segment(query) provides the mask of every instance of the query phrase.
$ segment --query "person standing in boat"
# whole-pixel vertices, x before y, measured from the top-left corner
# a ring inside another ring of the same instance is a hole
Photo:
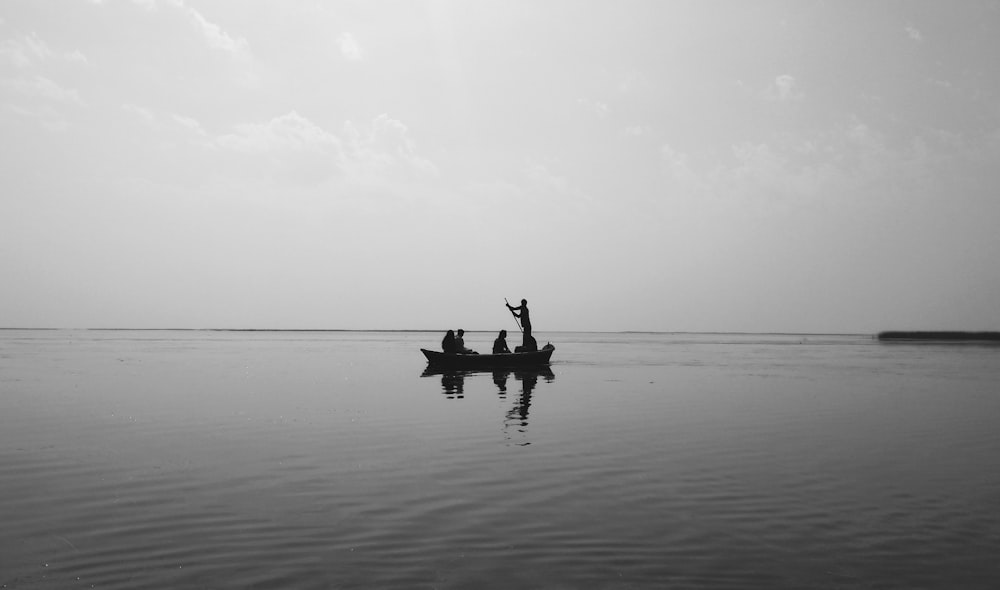
[[[456,352],[460,354],[478,354],[476,351],[466,348],[464,344],[464,333],[465,333],[463,329],[458,329],[455,338]]]
[[[492,354],[502,354],[511,352],[509,349],[505,339],[506,339],[507,334],[506,330],[501,330],[498,335],[494,342],[493,347]]]
[[[526,299],[521,299],[521,305],[516,307],[510,306],[508,302],[506,305],[515,317],[520,318],[522,330],[525,336],[531,336],[531,325],[529,312]]]
[[[520,306],[514,307],[506,303],[508,308],[515,317],[520,319],[523,333],[523,342],[521,350],[526,351],[533,351],[537,350],[537,345],[531,334],[531,324],[529,312],[526,299],[522,299]]]

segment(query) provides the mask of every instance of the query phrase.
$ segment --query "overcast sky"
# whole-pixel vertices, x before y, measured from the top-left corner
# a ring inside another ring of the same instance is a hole
[[[1000,3],[993,1],[562,1],[348,2],[229,0],[2,0],[0,18],[0,327],[79,327],[515,329],[502,300],[528,298],[535,331],[570,330],[873,332],[884,329],[1000,329]]]

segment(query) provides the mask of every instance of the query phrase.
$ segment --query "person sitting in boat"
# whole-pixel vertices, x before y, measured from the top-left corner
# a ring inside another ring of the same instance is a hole
[[[456,353],[461,354],[478,354],[477,352],[471,349],[465,347],[464,342],[464,333],[465,333],[463,329],[458,329],[455,338]]]
[[[498,335],[494,342],[493,347],[493,354],[502,354],[511,352],[509,349],[505,339],[506,339],[507,334],[506,330],[501,330]]]
[[[452,330],[448,330],[442,341],[441,345],[443,353],[451,353],[453,354],[457,352],[455,332]]]
[[[538,350],[537,343],[534,337],[525,334],[522,346],[516,346],[514,352],[534,352]]]

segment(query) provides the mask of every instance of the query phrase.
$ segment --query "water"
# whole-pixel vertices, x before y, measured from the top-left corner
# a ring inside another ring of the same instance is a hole
[[[557,346],[550,372],[427,374],[418,347],[434,347],[440,334],[413,333],[0,331],[0,587],[21,588],[994,588],[1000,572],[995,562],[1000,545],[1000,346],[881,344],[863,336],[703,335],[539,333]],[[486,351],[493,334],[466,334],[467,345]]]

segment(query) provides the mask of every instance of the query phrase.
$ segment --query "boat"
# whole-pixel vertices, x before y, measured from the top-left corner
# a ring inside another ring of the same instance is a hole
[[[430,367],[456,369],[502,368],[515,367],[528,367],[549,364],[551,356],[555,348],[552,344],[548,344],[537,351],[494,354],[464,354],[450,353],[421,349]]]

